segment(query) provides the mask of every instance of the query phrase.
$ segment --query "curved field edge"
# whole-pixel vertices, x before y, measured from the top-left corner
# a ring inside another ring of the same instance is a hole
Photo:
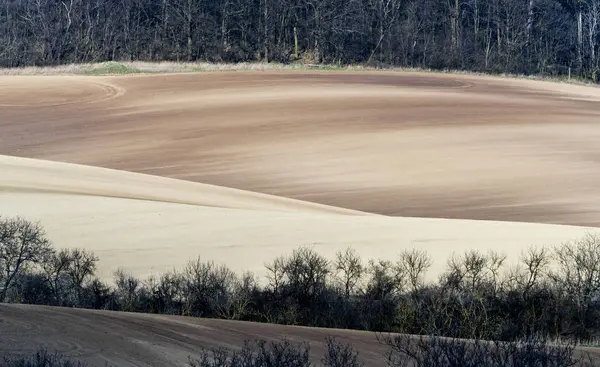
[[[0,157],[0,168],[3,178],[0,188],[0,207],[4,216],[20,216],[43,223],[53,241],[62,247],[82,247],[96,253],[101,260],[97,275],[108,280],[118,268],[124,265],[137,276],[161,273],[185,265],[191,258],[201,254],[203,259],[223,263],[237,271],[252,271],[261,276],[265,271],[264,264],[283,252],[291,251],[300,245],[310,245],[328,258],[348,246],[355,247],[362,258],[395,258],[401,249],[421,248],[433,254],[433,265],[429,275],[435,278],[444,267],[448,256],[474,248],[483,251],[501,249],[507,253],[509,262],[517,261],[522,251],[533,245],[543,246],[573,239],[596,229],[588,227],[511,222],[394,217],[360,214],[345,210],[236,190],[102,168],[22,158]]]
[[[76,63],[53,66],[30,66],[10,68],[0,68],[0,75],[81,75],[98,76],[136,74],[176,73],[215,72],[250,71],[279,71],[292,70],[307,71],[311,70],[344,71],[354,71],[359,72],[372,71],[405,72],[418,72],[438,74],[450,74],[472,76],[489,76],[510,79],[521,79],[590,86],[597,87],[597,83],[586,79],[552,76],[516,74],[503,72],[499,73],[492,73],[480,72],[457,69],[443,69],[400,67],[377,67],[364,64],[312,64],[302,63],[250,62],[228,63],[159,61],[155,62],[139,61],[107,61],[92,63]]]
[[[163,177],[99,167],[0,155],[0,170],[3,176],[0,182],[0,192],[63,194],[142,200],[158,202],[235,209],[284,211],[356,215],[375,215],[369,213],[312,203],[242,190]]]
[[[0,77],[0,84],[7,85],[6,138],[2,140],[3,154],[72,162],[152,174],[226,186],[386,215],[507,220],[585,225],[597,225],[593,213],[597,198],[589,187],[598,185],[591,157],[595,152],[593,120],[596,105],[587,101],[568,101],[562,94],[539,93],[538,89],[568,88],[564,85],[523,81],[486,82],[465,77],[365,73],[361,74],[248,72],[240,73],[160,75],[154,74],[113,77]],[[95,84],[117,85],[111,91],[127,90],[122,96],[105,103],[92,103],[100,91]],[[427,97],[419,86],[441,90],[440,99]],[[598,93],[598,88],[572,87],[574,95]],[[566,191],[561,175],[572,175],[575,186]],[[327,86],[332,81],[338,84],[315,90],[310,84]],[[438,180],[435,172],[447,174],[447,180]],[[368,81],[372,87],[354,88]],[[273,78],[276,89],[264,81]],[[445,88],[451,84],[470,88]],[[456,109],[463,103],[467,110]],[[563,148],[571,143],[576,149]]]

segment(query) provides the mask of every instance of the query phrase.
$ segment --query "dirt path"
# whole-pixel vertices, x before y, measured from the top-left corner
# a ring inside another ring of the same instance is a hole
[[[599,164],[600,150],[600,94],[597,89],[550,83],[448,75],[405,73],[238,72],[110,77],[22,76],[0,77],[0,154],[72,162],[152,174],[253,191],[368,212],[401,216],[504,220],[600,226]]]

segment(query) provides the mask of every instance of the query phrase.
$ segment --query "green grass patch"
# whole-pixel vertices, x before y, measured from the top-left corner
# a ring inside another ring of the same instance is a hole
[[[83,70],[83,74],[88,75],[113,75],[128,74],[139,73],[139,70],[133,67],[121,63],[110,61],[112,62],[106,62],[93,65]]]

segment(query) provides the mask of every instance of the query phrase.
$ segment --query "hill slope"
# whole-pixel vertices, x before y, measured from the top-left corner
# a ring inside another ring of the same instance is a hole
[[[595,226],[600,225],[599,171],[597,166],[600,89],[536,81],[428,73],[267,71],[257,72],[158,74],[104,77],[61,76],[0,76],[0,154],[84,164],[144,173],[264,193],[379,214],[399,216],[497,220]]]
[[[310,342],[312,356],[317,363],[324,354],[323,344],[327,336],[336,336],[339,341],[352,344],[361,351],[362,360],[370,366],[385,366],[385,347],[379,345],[375,333],[298,327],[184,317],[142,314],[34,306],[0,304],[0,360],[5,356],[17,353],[32,354],[41,346],[51,351],[58,350],[74,359],[83,360],[95,366],[103,367],[106,362],[113,366],[184,366],[189,356],[196,357],[202,348],[224,347],[240,348],[246,340],[264,339],[268,341],[287,338],[294,342]]]
[[[100,257],[98,276],[110,281],[115,270],[122,267],[141,277],[183,267],[189,260],[197,257],[225,264],[239,272],[249,270],[263,276],[265,263],[302,245],[312,245],[320,253],[332,259],[337,251],[352,245],[364,259],[394,259],[403,248],[421,247],[432,255],[434,265],[427,276],[435,277],[443,270],[450,254],[476,248],[482,251],[500,250],[509,254],[508,263],[517,261],[521,251],[532,245],[551,245],[576,238],[595,228],[526,223],[416,218],[403,218],[374,215],[243,191],[134,173],[70,164],[0,156],[0,170],[3,174],[0,184],[0,205],[3,215],[19,215],[42,223],[57,247],[82,247],[95,252]]]

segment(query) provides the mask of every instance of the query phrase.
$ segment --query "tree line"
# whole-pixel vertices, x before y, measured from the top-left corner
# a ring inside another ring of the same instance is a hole
[[[228,62],[257,61],[363,64],[549,75],[575,75],[596,81],[599,68],[600,18],[600,0],[278,0],[0,0],[0,66],[52,65],[68,63],[130,60],[153,61],[159,60]]]
[[[432,263],[429,255],[421,249],[402,250],[396,259],[362,261],[351,248],[338,252],[334,259],[327,259],[309,247],[300,247],[289,254],[278,257],[266,265],[267,277],[263,283],[252,273],[237,274],[226,266],[198,258],[191,261],[183,269],[171,271],[142,280],[121,269],[115,273],[114,284],[108,284],[95,277],[98,259],[94,254],[83,249],[55,249],[40,224],[20,218],[0,218],[0,302],[8,302],[241,320],[280,324],[390,332],[485,340],[516,341],[536,334],[555,339],[594,340],[600,331],[600,237],[590,234],[571,242],[551,247],[531,248],[522,253],[519,265],[507,269],[505,255],[494,252],[485,253],[474,250],[455,255],[448,260],[446,269],[435,282],[425,282],[425,275]]]

